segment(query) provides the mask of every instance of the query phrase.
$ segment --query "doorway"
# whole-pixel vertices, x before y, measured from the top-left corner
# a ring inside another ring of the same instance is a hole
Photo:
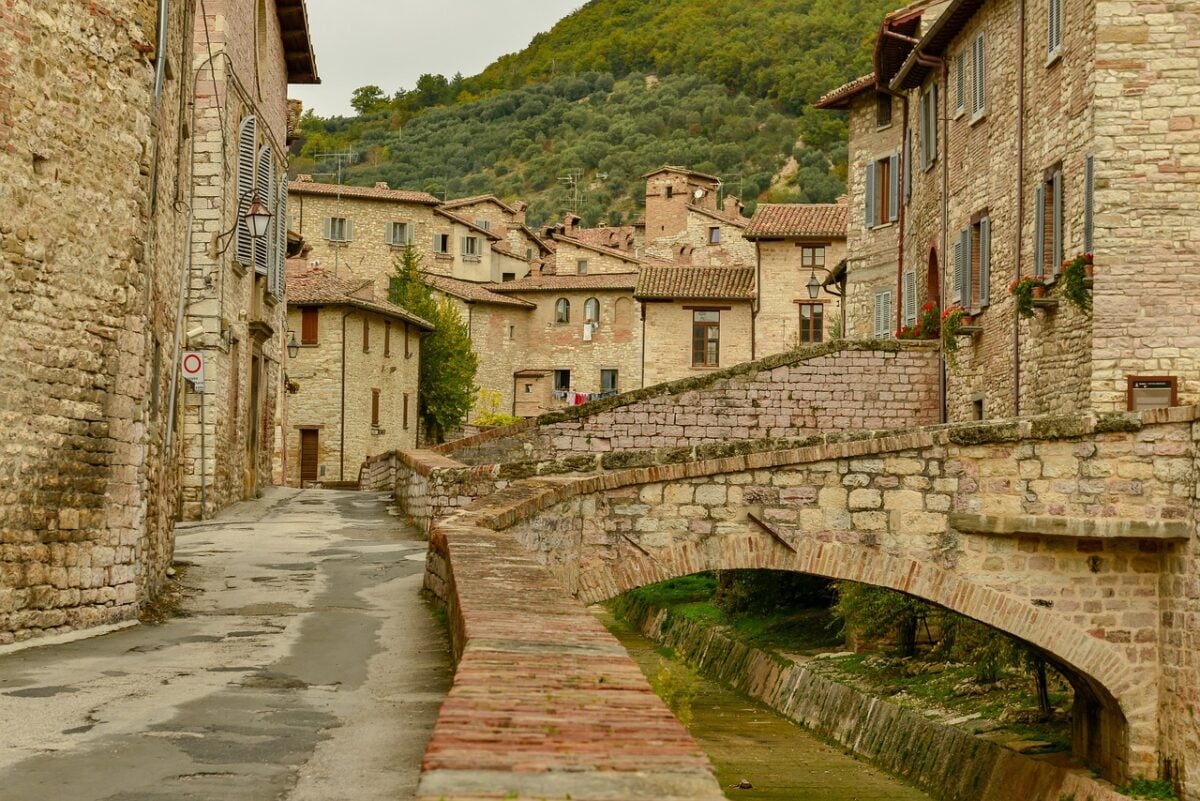
[[[300,485],[302,489],[319,480],[319,429],[300,429]]]

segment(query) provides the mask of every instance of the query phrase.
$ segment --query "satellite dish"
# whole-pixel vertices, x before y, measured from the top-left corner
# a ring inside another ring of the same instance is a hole
[[[703,189],[697,189],[694,193],[694,198],[698,200],[703,198],[706,194]]]

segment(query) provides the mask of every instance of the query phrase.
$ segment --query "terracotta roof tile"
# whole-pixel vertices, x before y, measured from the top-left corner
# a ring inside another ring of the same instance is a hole
[[[469,302],[473,302],[527,308],[537,308],[535,304],[520,299],[505,297],[486,288],[493,285],[484,285],[428,273],[423,273],[422,277],[426,284],[445,293]]]
[[[644,267],[641,272],[635,295],[638,299],[681,299],[685,298],[710,299],[750,300],[754,298],[754,269],[750,267]]]
[[[500,241],[502,237],[478,225],[472,221],[446,210],[441,207],[434,209],[434,213],[447,218],[457,223],[462,225],[475,232],[483,235],[492,241]]]
[[[289,260],[286,269],[287,273],[286,296],[289,305],[342,305],[366,309],[380,314],[409,322],[428,330],[433,330],[433,324],[386,300],[378,300],[373,297],[373,282],[368,279],[345,278],[337,277],[320,268],[311,268],[304,259]]]
[[[619,249],[621,245],[631,243],[636,231],[635,226],[623,226],[619,227],[609,227],[585,229],[577,229],[573,236],[580,241],[592,246]]]
[[[442,208],[449,209],[475,205],[487,202],[492,202],[510,214],[515,215],[519,212],[493,195],[477,195],[479,196],[465,197],[447,201],[442,204]]]
[[[363,199],[411,203],[436,206],[441,204],[441,200],[427,193],[418,191],[387,189],[379,187],[340,186],[333,184],[326,184],[309,181],[289,181],[289,192],[301,194],[336,196],[340,193],[344,197]]]
[[[749,221],[742,217],[732,217],[722,212],[691,204],[686,207],[691,211],[707,216],[715,220],[729,224],[741,228],[745,228]]]
[[[747,239],[761,239],[807,237],[823,237],[846,238],[848,225],[847,204],[760,204],[745,233]]]
[[[491,291],[507,293],[571,290],[634,290],[638,283],[638,273],[625,273],[581,275],[532,275],[517,281],[486,285]]]
[[[845,108],[849,100],[856,95],[875,86],[876,80],[875,72],[872,72],[833,90],[822,96],[813,106],[817,108],[824,109]]]

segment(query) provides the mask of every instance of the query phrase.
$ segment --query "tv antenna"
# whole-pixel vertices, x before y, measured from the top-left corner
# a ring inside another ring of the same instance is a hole
[[[572,213],[577,214],[581,200],[586,200],[586,190],[582,190],[580,186],[583,171],[573,170],[566,176],[559,177],[557,180],[570,188]]]
[[[345,167],[357,162],[359,156],[353,151],[344,151],[340,152],[330,152],[314,154],[314,159],[321,161],[332,161],[336,163],[336,173],[318,173],[324,175],[336,176],[336,184],[338,188],[335,205],[335,217],[342,217],[342,195],[341,190],[343,183]],[[335,262],[334,275],[338,275],[340,264],[340,248],[334,247]]]

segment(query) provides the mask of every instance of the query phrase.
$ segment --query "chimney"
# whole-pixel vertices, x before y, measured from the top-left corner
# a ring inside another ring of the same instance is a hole
[[[564,233],[569,236],[573,236],[577,229],[581,219],[578,215],[572,213],[565,215],[564,222]]]
[[[295,180],[299,183],[313,183],[313,176],[309,174],[299,174]]]
[[[526,214],[528,207],[528,203],[522,201],[518,201],[512,205],[516,213],[515,217],[516,223],[525,224],[526,220]]]
[[[743,215],[744,206],[736,196],[728,195],[724,199],[723,208],[725,215],[731,217],[740,219]]]
[[[376,190],[390,190],[390,185],[386,182],[378,182],[374,185]]]
[[[848,205],[848,195],[843,194],[838,197],[836,201],[838,205]]]

